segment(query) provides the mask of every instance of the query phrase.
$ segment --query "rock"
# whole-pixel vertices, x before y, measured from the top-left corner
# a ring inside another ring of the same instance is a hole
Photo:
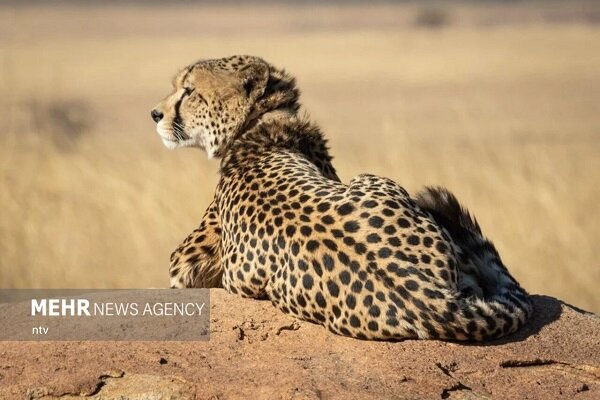
[[[0,342],[0,398],[50,399],[60,397],[68,399],[83,396],[95,399],[231,399],[254,398],[275,399],[368,398],[517,399],[557,398],[600,399],[600,318],[547,296],[534,296],[535,315],[526,327],[510,337],[487,343],[453,343],[437,341],[374,342],[357,340],[333,335],[320,326],[298,321],[277,311],[268,301],[249,300],[226,294],[222,289],[211,292],[211,340],[205,342]]]

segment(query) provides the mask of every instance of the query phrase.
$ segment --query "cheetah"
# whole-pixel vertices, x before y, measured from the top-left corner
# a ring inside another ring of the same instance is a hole
[[[448,190],[429,186],[413,197],[393,180],[364,173],[344,184],[337,177],[325,138],[317,126],[299,115],[299,94],[294,77],[259,58],[252,56],[233,56],[220,59],[203,60],[185,67],[173,80],[173,91],[152,110],[151,114],[163,143],[170,149],[187,146],[200,147],[212,158],[220,158],[219,181],[212,201],[200,225],[171,256],[171,287],[222,287],[230,293],[245,297],[270,300],[275,307],[300,319],[322,325],[334,333],[355,338],[381,340],[400,339],[486,340],[509,334],[520,328],[532,313],[532,300],[506,268],[493,244],[484,237],[477,222]]]

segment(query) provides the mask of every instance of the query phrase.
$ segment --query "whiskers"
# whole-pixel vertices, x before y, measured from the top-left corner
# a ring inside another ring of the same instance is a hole
[[[172,123],[172,128],[173,134],[177,140],[182,141],[189,139],[189,136],[185,133],[184,126],[180,123],[174,120]]]

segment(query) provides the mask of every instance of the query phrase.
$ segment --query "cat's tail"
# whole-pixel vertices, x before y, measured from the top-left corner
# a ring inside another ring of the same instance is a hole
[[[503,263],[494,245],[483,236],[479,224],[448,190],[438,187],[428,187],[416,195],[416,201],[419,207],[430,214],[439,225],[445,228],[458,248],[458,297],[454,299],[447,299],[453,303],[457,317],[457,329],[465,332],[457,332],[456,339],[468,339],[481,340],[505,335],[517,330],[525,323],[532,313],[532,301],[528,294],[511,275]]]

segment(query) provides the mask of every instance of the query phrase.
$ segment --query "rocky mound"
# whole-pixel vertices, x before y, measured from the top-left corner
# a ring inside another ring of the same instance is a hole
[[[535,316],[527,327],[511,337],[484,344],[464,344],[433,341],[371,342],[335,336],[319,326],[298,321],[275,310],[269,302],[248,300],[228,295],[221,290],[213,290],[211,296],[211,340],[203,342],[0,342],[0,398],[68,399],[86,396],[95,399],[230,399],[245,398],[283,399],[372,398],[416,399],[420,398],[465,399],[509,398],[514,399],[559,398],[600,399],[600,318],[546,296],[534,296]]]

